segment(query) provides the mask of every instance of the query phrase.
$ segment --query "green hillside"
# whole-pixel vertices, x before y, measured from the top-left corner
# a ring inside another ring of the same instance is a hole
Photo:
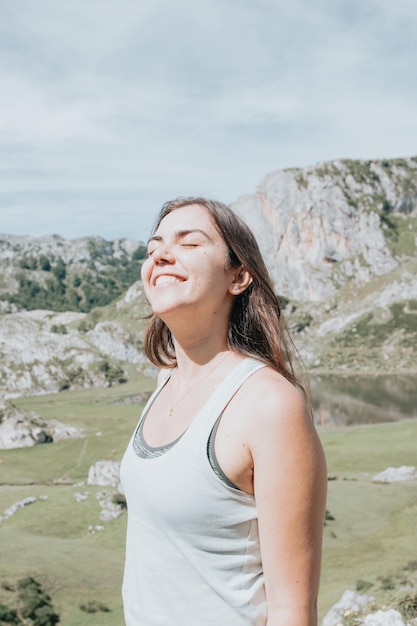
[[[0,514],[14,503],[30,496],[49,496],[18,511],[0,524],[0,542],[2,553],[0,564],[0,602],[12,606],[16,598],[15,587],[18,580],[30,575],[42,584],[65,626],[120,626],[123,620],[120,590],[124,555],[125,515],[109,522],[101,522],[97,494],[105,489],[116,493],[116,489],[83,485],[90,466],[98,460],[111,459],[120,461],[140,412],[140,405],[131,403],[132,396],[150,391],[154,384],[143,376],[120,387],[79,391],[66,391],[59,394],[19,399],[16,403],[19,407],[31,410],[46,418],[55,418],[86,429],[86,438],[1,452]],[[417,419],[393,423],[337,429],[322,429],[320,433],[328,459],[329,481],[328,518],[324,531],[324,554],[320,609],[321,616],[338,600],[345,589],[368,586],[380,605],[392,603],[395,607],[404,594],[406,582],[417,584],[410,548],[417,540],[417,496],[414,482],[387,485],[372,483],[372,476],[389,466],[416,465]],[[84,501],[76,502],[75,493],[88,494]],[[94,530],[97,525],[104,526],[103,530]],[[98,612],[86,612],[86,606]]]
[[[13,285],[12,291],[8,284],[3,284],[0,294],[0,298],[26,310],[45,309],[53,311],[70,311],[89,312],[92,308],[105,306],[116,299],[127,290],[130,285],[139,280],[141,266],[146,254],[146,247],[140,243],[132,252],[123,251],[122,255],[115,253],[113,242],[98,238],[89,238],[86,242],[86,252],[84,258],[73,260],[61,255],[58,244],[50,253],[43,253],[15,245],[15,254],[8,266]]]

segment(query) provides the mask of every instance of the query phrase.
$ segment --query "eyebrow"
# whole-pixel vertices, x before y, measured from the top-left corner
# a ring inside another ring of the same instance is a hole
[[[176,239],[180,239],[190,234],[196,233],[200,233],[201,234],[206,238],[211,241],[211,238],[204,230],[196,228],[198,229],[188,229],[180,230],[175,232],[175,237]],[[158,235],[154,235],[148,240],[148,244],[153,241],[162,241],[163,237]]]

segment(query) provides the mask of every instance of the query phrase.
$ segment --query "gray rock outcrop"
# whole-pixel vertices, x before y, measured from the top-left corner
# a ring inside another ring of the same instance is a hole
[[[106,522],[116,519],[124,513],[124,509],[114,501],[114,492],[108,491],[100,491],[96,496],[101,508],[100,516],[100,520]]]
[[[233,208],[249,224],[256,234],[279,293],[296,300],[321,300],[334,294],[339,286],[349,280],[366,282],[373,276],[383,274],[393,269],[398,263],[387,245],[391,225],[389,215],[405,216],[417,213],[417,158],[386,161],[351,161],[345,160],[322,163],[306,169],[292,169],[273,172],[264,177],[254,194],[244,195],[233,204]]]
[[[76,325],[87,316],[83,313],[69,312],[61,313],[39,310],[10,313],[0,317],[0,397],[11,398],[27,394],[52,392],[56,392],[64,388],[86,388],[92,386],[107,386],[111,383],[102,362],[114,363],[119,367],[119,361],[123,364],[129,363],[141,368],[145,365],[146,360],[136,338],[117,321],[97,322],[92,329],[81,333]],[[65,333],[53,332],[56,327],[65,328]]]
[[[35,414],[20,410],[10,402],[0,400],[0,449],[7,449],[29,447],[38,444],[52,442],[72,438],[77,438],[85,436],[83,430],[70,425],[63,424],[56,420],[44,420]]]
[[[367,615],[362,623],[366,626],[411,626],[403,620],[403,618],[399,612],[393,609],[387,610],[379,610],[374,613]]]
[[[88,485],[109,486],[117,487],[120,481],[119,473],[120,471],[120,463],[115,461],[105,460],[99,460],[89,468],[87,482]]]
[[[138,247],[138,242],[130,239],[119,239],[112,241],[107,241],[100,237],[86,237],[70,240],[56,234],[35,237],[28,235],[17,235],[0,233],[0,261],[13,260],[18,253],[19,258],[44,256],[48,258],[59,257],[67,263],[84,263],[90,261],[98,249],[105,254],[118,258],[133,254]]]
[[[38,497],[33,496],[29,496],[21,500],[16,502],[10,506],[4,511],[3,515],[0,515],[0,523],[5,520],[6,520],[14,515],[21,509],[34,503],[38,501],[44,501],[48,499],[48,496],[42,495]]]
[[[401,466],[399,467],[388,467],[387,469],[373,477],[372,482],[385,483],[401,482],[410,480],[417,479],[417,470],[415,466]]]
[[[350,590],[346,590],[340,599],[330,610],[325,616],[322,622],[321,626],[338,626],[342,621],[347,612],[358,614],[362,612],[374,599],[372,596],[365,594],[359,594]]]

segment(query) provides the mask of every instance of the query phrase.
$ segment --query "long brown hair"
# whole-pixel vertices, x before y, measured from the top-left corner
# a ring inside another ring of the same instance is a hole
[[[301,382],[300,377],[304,371],[304,367],[296,374],[294,364],[301,365],[301,360],[295,347],[283,316],[279,300],[275,293],[271,279],[254,235],[245,222],[226,205],[220,202],[200,197],[194,198],[179,198],[164,204],[156,220],[152,233],[154,234],[164,217],[176,209],[195,204],[203,207],[207,210],[228,248],[230,267],[235,268],[243,266],[253,278],[252,282],[243,293],[235,297],[230,316],[228,334],[229,348],[243,355],[257,358],[279,372],[303,392],[308,397],[307,385]],[[152,363],[159,367],[173,367],[176,363],[175,352],[171,332],[163,321],[153,313],[149,320],[144,341],[145,352]]]

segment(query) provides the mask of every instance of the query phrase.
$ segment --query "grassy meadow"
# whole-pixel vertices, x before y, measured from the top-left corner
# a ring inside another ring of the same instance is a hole
[[[328,510],[334,520],[327,520],[324,532],[324,547],[320,602],[321,612],[326,611],[338,600],[345,589],[364,591],[369,586],[367,593],[375,596],[378,606],[397,606],[409,583],[416,591],[417,583],[417,481],[384,484],[372,482],[372,477],[390,466],[417,465],[417,419],[409,419],[404,421],[369,425],[353,426],[320,433],[325,449],[328,465]]]
[[[12,607],[16,596],[4,587],[12,587],[21,577],[32,576],[41,583],[50,596],[64,626],[122,626],[123,616],[120,591],[124,556],[125,514],[113,521],[100,522],[100,507],[96,497],[97,493],[111,488],[82,485],[90,466],[98,460],[109,459],[120,461],[137,419],[142,405],[125,403],[124,398],[153,389],[154,380],[138,378],[116,388],[66,391],[53,395],[17,399],[17,405],[40,415],[84,428],[87,437],[21,449],[0,451],[0,516],[12,504],[29,496],[49,496],[19,510],[0,524],[0,601]],[[329,476],[328,518],[324,531],[324,556],[319,608],[321,616],[339,599],[344,590],[373,586],[367,592],[377,596],[380,606],[402,592],[405,582],[415,576],[413,561],[417,567],[417,481],[387,485],[372,483],[372,476],[390,466],[417,465],[417,420],[410,419],[391,423],[319,429],[327,456]],[[90,613],[81,610],[80,605],[94,602],[109,610]],[[89,497],[78,503],[74,494],[88,492]],[[104,526],[104,530],[88,531],[100,524]]]

